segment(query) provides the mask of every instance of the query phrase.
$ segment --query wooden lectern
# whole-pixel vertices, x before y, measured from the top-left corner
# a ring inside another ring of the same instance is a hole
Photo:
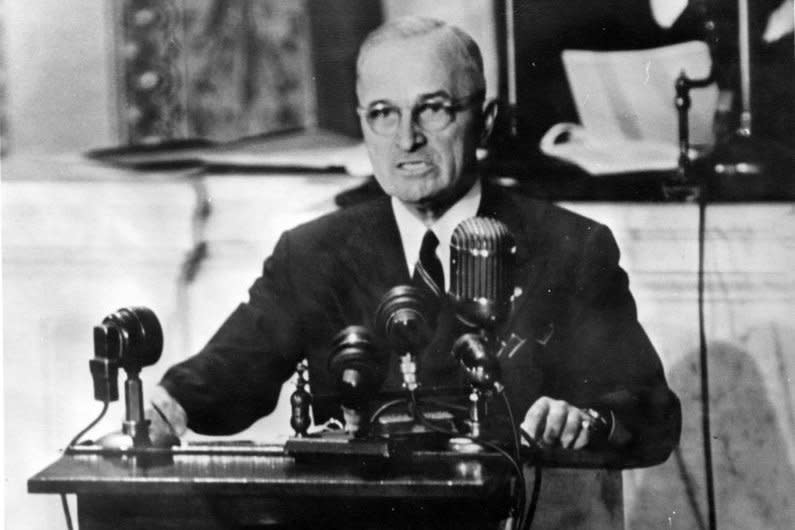
[[[77,494],[80,530],[131,529],[190,529],[194,530],[312,528],[499,528],[508,513],[513,477],[509,464],[495,453],[470,455],[447,452],[417,451],[403,459],[379,461],[341,458],[331,462],[298,461],[284,453],[282,445],[229,444],[184,446],[172,449],[130,452],[98,450],[79,446],[68,451],[60,459],[27,481],[29,493]],[[534,528],[565,523],[567,528],[623,528],[620,473],[616,460],[600,455],[559,451],[537,457],[540,465],[558,467],[545,470]]]

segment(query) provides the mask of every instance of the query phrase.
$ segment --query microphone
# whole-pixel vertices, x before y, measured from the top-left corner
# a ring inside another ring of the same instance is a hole
[[[417,353],[430,343],[434,325],[431,304],[427,296],[422,290],[410,285],[400,285],[389,290],[382,299],[376,311],[376,325],[393,349],[402,353],[406,352]]]
[[[466,333],[457,339],[452,348],[453,355],[464,368],[472,386],[481,390],[487,391],[493,389],[500,392],[504,389],[500,382],[501,374],[500,364],[495,356],[489,353],[488,345],[480,334],[474,333]]]
[[[95,356],[89,363],[94,382],[94,398],[99,401],[118,401],[117,375],[119,366],[129,374],[138,374],[143,367],[156,363],[160,358],[163,347],[163,334],[161,326],[156,316],[150,309],[143,307],[132,307],[120,309],[104,318],[99,326],[95,326],[93,331]]]
[[[403,386],[413,392],[417,387],[415,357],[428,346],[432,339],[435,316],[432,303],[423,291],[413,286],[405,285],[400,285],[389,290],[384,296],[376,311],[376,327],[385,338],[390,347],[401,355],[401,370],[403,377]]]
[[[335,336],[332,342],[332,351],[328,361],[329,370],[336,381],[342,406],[352,409],[360,409],[367,403],[373,394],[378,391],[385,378],[385,374],[382,366],[370,332],[362,326],[348,326]]]
[[[467,326],[478,331],[463,334],[453,345],[452,354],[464,368],[472,388],[468,418],[465,423],[471,436],[478,438],[484,434],[486,415],[486,399],[492,391],[501,392],[504,388],[500,382],[501,370],[494,351],[498,343],[494,330],[510,315],[515,287],[514,273],[516,257],[516,244],[506,225],[496,219],[485,217],[474,217],[462,221],[453,232],[450,243],[450,289],[448,295],[452,302],[458,319]]]
[[[506,225],[496,219],[485,217],[473,217],[462,221],[455,229],[450,240],[450,287],[448,295],[452,299],[458,318],[470,327],[492,330],[510,315],[515,285],[514,273],[516,254],[516,244]]]
[[[94,387],[94,396],[96,400],[107,402],[118,400],[119,396],[117,376],[119,367],[126,371],[127,377],[125,384],[125,419],[122,425],[122,433],[108,435],[99,441],[100,445],[111,447],[150,446],[151,442],[149,436],[149,422],[144,415],[142,385],[139,375],[142,368],[156,363],[160,358],[163,347],[163,334],[161,326],[156,316],[150,309],[143,307],[132,307],[121,309],[105,317],[101,323],[94,328],[94,358],[89,361]]]

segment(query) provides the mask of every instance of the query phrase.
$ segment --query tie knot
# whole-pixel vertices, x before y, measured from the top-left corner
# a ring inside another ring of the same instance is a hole
[[[421,244],[420,253],[420,257],[428,256],[435,253],[437,247],[439,243],[439,241],[437,237],[432,230],[428,229],[425,233]]]
[[[439,242],[438,238],[431,230],[427,230],[423,238],[419,255],[419,259],[415,267],[414,280],[417,285],[426,289],[432,293],[435,297],[442,297],[445,288],[443,268],[436,252]]]

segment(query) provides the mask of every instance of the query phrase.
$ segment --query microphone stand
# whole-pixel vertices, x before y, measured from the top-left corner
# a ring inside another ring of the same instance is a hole
[[[748,0],[738,0],[738,43],[740,80],[739,93],[741,104],[738,126],[732,134],[718,140],[709,158],[709,174],[714,180],[713,184],[732,194],[736,193],[741,198],[763,198],[791,178],[792,165],[795,158],[791,150],[770,139],[761,139],[753,134],[751,67],[751,45]]]
[[[297,374],[296,389],[291,395],[290,399],[291,407],[291,415],[290,424],[294,431],[295,437],[302,438],[306,436],[311,423],[310,413],[309,409],[312,401],[312,396],[306,389],[309,382],[306,376],[308,369],[306,361],[302,361],[297,364],[296,370]]]
[[[514,0],[505,0],[505,26],[506,34],[505,38],[506,54],[506,77],[508,105],[509,137],[513,139],[518,137],[517,95],[515,44]]]
[[[113,432],[105,435],[96,441],[98,445],[107,449],[122,449],[150,447],[153,445],[149,433],[150,420],[144,418],[142,387],[139,371],[128,371],[124,387],[125,397],[125,419],[122,423],[122,432]],[[167,448],[171,445],[167,442],[163,442],[162,446]]]
[[[461,336],[453,346],[453,355],[459,362],[465,370],[470,383],[470,388],[468,418],[465,423],[469,430],[468,435],[477,438],[484,437],[487,401],[492,392],[500,392],[504,389],[500,381],[500,367],[493,349],[497,343],[494,334],[490,330],[482,329],[477,333],[468,333]]]

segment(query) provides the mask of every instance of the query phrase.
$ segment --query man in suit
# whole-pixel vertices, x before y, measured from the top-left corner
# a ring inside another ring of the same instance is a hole
[[[374,330],[375,311],[383,295],[395,285],[408,284],[421,269],[443,293],[450,277],[448,241],[458,222],[475,215],[494,217],[506,224],[517,242],[517,283],[521,291],[501,334],[512,333],[525,342],[515,353],[500,359],[506,393],[514,409],[524,415],[523,428],[543,444],[578,449],[589,445],[592,422],[603,421],[610,425],[609,443],[651,462],[664,460],[679,438],[679,402],[666,384],[659,358],[638,323],[625,272],[618,265],[619,252],[608,229],[594,221],[484,182],[477,170],[476,149],[487,137],[496,112],[494,103],[486,103],[482,60],[476,43],[461,30],[432,19],[412,18],[390,22],[373,32],[362,46],[357,64],[357,91],[362,129],[377,181],[389,195],[327,215],[284,233],[250,290],[248,302],[240,304],[200,353],[168,370],[153,401],[179,432],[186,427],[205,434],[234,434],[273,410],[281,387],[301,359],[308,359],[313,394],[333,394],[335,387],[327,366],[332,337],[348,325],[363,325]],[[418,378],[425,386],[465,388],[462,371],[449,352],[458,333],[454,311],[442,295],[438,324],[431,344],[420,357]],[[316,423],[340,412],[334,402],[314,406]],[[397,360],[392,356],[384,388],[400,388]],[[155,434],[167,428],[153,416]]]

